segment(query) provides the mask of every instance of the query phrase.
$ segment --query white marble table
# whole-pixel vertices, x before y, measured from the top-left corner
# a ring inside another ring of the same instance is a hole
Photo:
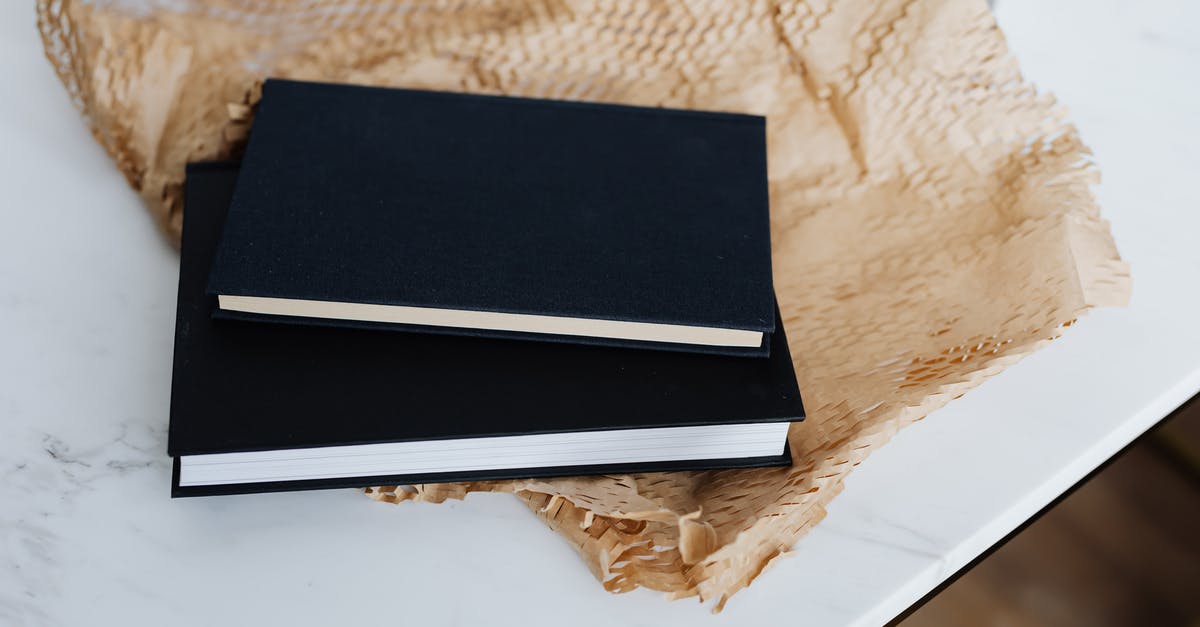
[[[998,16],[1028,75],[1067,102],[1105,173],[1100,198],[1136,280],[1131,308],[1095,311],[1055,343],[904,432],[855,471],[824,521],[784,560],[715,616],[691,601],[668,603],[652,591],[616,596],[603,592],[570,548],[508,495],[477,495],[449,505],[384,505],[350,490],[170,501],[165,444],[177,260],[103,151],[93,142],[40,53],[31,3],[10,1],[0,7],[0,337],[0,625],[421,624],[552,624],[569,615],[573,625],[776,624],[789,611],[813,625],[878,624],[897,614],[1200,389],[1200,244],[1200,176],[1200,95],[1193,72],[1200,63],[1200,6],[1195,3],[999,0]]]

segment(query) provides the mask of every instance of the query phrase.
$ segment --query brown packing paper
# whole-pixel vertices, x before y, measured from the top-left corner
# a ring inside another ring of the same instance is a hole
[[[607,590],[623,591],[640,586],[723,603],[785,552],[818,520],[852,468],[895,433],[1052,339],[1091,306],[1124,304],[1131,283],[1089,189],[1097,177],[1087,150],[1052,99],[1023,81],[984,2],[959,0],[707,1],[682,2],[551,0],[384,1],[184,0],[167,9],[98,8],[71,0],[39,0],[39,23],[48,57],[95,134],[170,236],[178,239],[185,162],[236,156],[249,127],[258,81],[268,74],[295,78],[757,113],[767,116],[776,287],[810,420],[790,430],[793,467],[371,488],[374,499],[439,502],[475,491],[511,491],[576,547]]]

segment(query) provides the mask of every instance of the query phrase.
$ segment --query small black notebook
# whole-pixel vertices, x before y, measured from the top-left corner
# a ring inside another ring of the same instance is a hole
[[[387,326],[403,329],[764,356],[775,326],[770,252],[765,120],[757,116],[272,80],[265,83],[229,216],[210,277],[209,292],[218,297],[220,316],[325,324]]]
[[[803,419],[803,409],[781,323],[773,335],[771,357],[762,359],[460,336],[378,332],[349,328],[256,323],[212,317],[215,299],[206,293],[205,283],[238,173],[232,164],[199,164],[188,168],[168,451],[176,459],[172,495],[185,496],[403,483],[679,469],[781,465],[790,462],[785,440],[789,422]]]

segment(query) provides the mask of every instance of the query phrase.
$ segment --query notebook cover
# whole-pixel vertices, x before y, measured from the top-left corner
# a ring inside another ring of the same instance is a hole
[[[771,273],[765,119],[758,116],[273,80],[265,83],[230,213],[208,284],[209,293],[220,294],[516,313],[752,330],[770,334],[775,325]],[[762,356],[770,347],[734,348],[591,339],[600,343]],[[271,319],[253,314],[220,312],[247,319]],[[531,339],[580,339],[521,334]]]
[[[214,163],[188,166],[168,449],[171,456],[418,440],[591,430],[798,420],[804,413],[781,323],[774,337],[770,359],[759,359],[415,333],[378,333],[362,329],[253,323],[211,317],[215,299],[204,291],[206,278],[237,175],[235,165]],[[652,464],[548,468],[413,476],[370,477],[299,482],[173,488],[176,496],[452,480],[488,479],[686,468],[706,468],[789,463],[783,457]]]

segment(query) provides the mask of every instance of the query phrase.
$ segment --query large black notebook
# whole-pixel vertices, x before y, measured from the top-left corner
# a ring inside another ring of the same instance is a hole
[[[775,326],[770,252],[765,120],[758,116],[270,80],[266,81],[209,285],[224,316],[342,325],[380,325],[418,330],[763,356]]]
[[[787,422],[803,419],[803,409],[781,324],[774,335],[770,359],[760,359],[447,335],[378,332],[351,328],[256,323],[213,318],[214,298],[205,293],[205,283],[238,173],[232,164],[190,165],[187,179],[168,452],[176,459],[173,495],[182,496],[436,481],[787,464]]]

